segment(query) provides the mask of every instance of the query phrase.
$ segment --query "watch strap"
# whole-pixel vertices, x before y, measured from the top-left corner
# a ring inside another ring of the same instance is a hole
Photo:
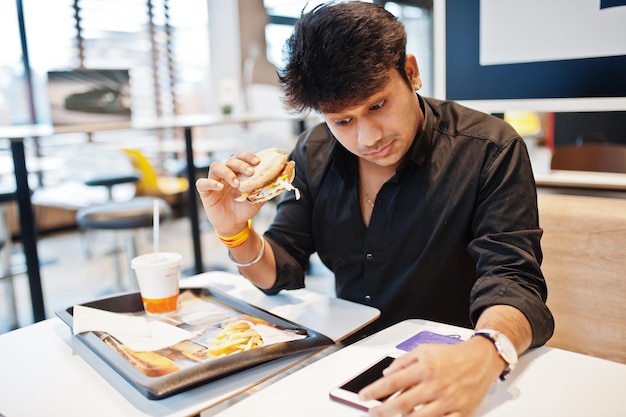
[[[508,343],[511,344],[506,336],[499,332],[495,330],[487,329],[475,330],[474,336],[478,336],[483,337],[493,343],[499,355],[505,362],[506,366],[502,373],[500,374],[499,379],[500,381],[504,381],[509,374],[514,368],[517,362],[516,357],[512,362],[512,358],[508,358],[501,343],[501,339],[505,338]]]

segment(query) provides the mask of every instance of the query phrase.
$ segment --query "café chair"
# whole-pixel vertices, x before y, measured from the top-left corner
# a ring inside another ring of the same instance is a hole
[[[107,191],[107,202],[115,201],[114,190],[113,190],[116,185],[133,183],[139,182],[140,177],[138,173],[127,173],[124,172],[120,173],[99,173],[87,178],[83,181],[85,185],[92,187],[105,187]],[[86,229],[80,229],[80,234],[83,239],[83,245],[87,256],[91,257],[91,251],[89,243],[89,239],[85,236],[86,232]]]
[[[99,173],[87,178],[83,181],[85,185],[92,187],[105,187],[107,191],[107,202],[115,201],[114,191],[114,187],[121,184],[137,183],[141,176],[135,172],[122,172],[120,173]],[[87,238],[85,237],[86,229],[80,229],[80,234],[83,239],[85,251],[87,256],[91,256],[91,249]]]
[[[114,199],[113,187],[120,184],[135,183],[140,180],[140,175],[137,173],[100,173],[84,180],[84,184],[88,186],[101,186],[107,188],[107,199],[112,202]]]
[[[113,251],[116,273],[117,286],[119,290],[132,289],[138,289],[137,284],[130,266],[131,260],[138,254],[137,243],[137,233],[142,229],[153,227],[154,209],[154,201],[158,202],[159,217],[160,221],[168,219],[172,216],[172,207],[162,198],[139,196],[126,201],[112,201],[79,209],[76,216],[78,226],[82,229],[89,230],[108,230],[118,232],[123,232],[124,244],[122,248],[117,248]],[[122,269],[124,264],[126,268],[128,277],[128,286],[124,286]],[[123,262],[120,252],[124,251],[125,262]]]
[[[215,160],[210,156],[204,158],[198,159],[199,158],[194,159],[193,177],[196,179],[206,177],[211,164]],[[175,176],[184,178],[188,178],[188,169],[186,160],[181,162],[178,162],[174,168],[170,170]]]
[[[106,187],[107,200],[79,208],[76,213],[76,221],[82,237],[91,232],[108,230],[114,232],[115,243],[110,251],[114,258],[117,288],[121,290],[137,288],[130,262],[133,257],[137,255],[137,237],[142,228],[152,227],[155,200],[159,202],[160,219],[165,220],[172,216],[171,204],[163,198],[161,194],[147,190],[147,184],[152,180],[151,175],[155,175],[153,170],[149,173],[139,151],[128,152],[118,149],[105,149],[95,147],[87,151],[83,151],[81,160],[73,163],[80,168],[80,177],[85,185],[92,187]],[[131,184],[133,188],[132,195],[116,193],[117,187],[123,187]],[[88,243],[85,250],[88,256],[92,256],[92,251]],[[124,269],[127,269],[128,283],[124,284]]]
[[[601,172],[626,173],[626,144],[613,143],[609,142],[591,142],[578,145],[567,145],[556,147],[551,158],[551,170],[559,170],[594,171]]]
[[[590,143],[604,143],[608,141],[607,136],[604,132],[595,132],[582,132],[576,137],[575,144],[579,146]]]
[[[170,205],[176,205],[184,195],[189,187],[189,183],[186,178],[176,176],[160,175],[145,154],[139,150],[126,148],[124,151],[129,157],[133,166],[140,173],[140,178],[136,185],[136,192],[138,196],[150,196],[162,198]]]

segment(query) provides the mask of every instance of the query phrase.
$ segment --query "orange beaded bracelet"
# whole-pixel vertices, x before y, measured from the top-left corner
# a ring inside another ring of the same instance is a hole
[[[243,230],[232,236],[227,237],[223,236],[216,232],[216,234],[223,244],[229,248],[234,248],[239,246],[246,242],[250,236],[252,228],[252,224],[251,219],[249,219],[246,226]]]

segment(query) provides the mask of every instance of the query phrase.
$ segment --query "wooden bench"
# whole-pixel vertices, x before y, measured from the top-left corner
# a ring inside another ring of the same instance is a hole
[[[626,199],[550,194],[540,192],[538,197],[540,226],[544,229],[542,244],[544,256],[542,268],[548,284],[548,304],[554,315],[556,323],[555,334],[547,345],[611,360],[626,363]]]

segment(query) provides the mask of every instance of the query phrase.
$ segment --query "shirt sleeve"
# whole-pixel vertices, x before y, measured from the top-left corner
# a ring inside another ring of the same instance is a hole
[[[540,242],[543,231],[539,228],[536,188],[528,154],[523,139],[516,137],[501,148],[494,149],[483,170],[481,186],[474,210],[472,225],[473,238],[467,249],[476,262],[477,280],[470,293],[470,314],[472,322],[476,323],[481,312],[488,306],[500,304],[513,306],[520,310],[529,321],[533,332],[532,346],[541,346],[552,336],[554,329],[554,320],[545,302],[547,298],[547,285],[541,270],[542,253]]]
[[[300,199],[296,200],[295,193],[289,192],[280,196],[275,218],[265,235],[275,254],[277,280],[272,288],[263,291],[268,294],[274,294],[283,289],[296,289],[305,287],[305,272],[309,265],[309,258],[315,250],[311,229],[312,217],[312,208],[323,176],[330,161],[330,154],[333,144],[326,129],[325,124],[320,124],[301,136],[290,156],[295,163],[296,174],[293,184],[300,192]]]

